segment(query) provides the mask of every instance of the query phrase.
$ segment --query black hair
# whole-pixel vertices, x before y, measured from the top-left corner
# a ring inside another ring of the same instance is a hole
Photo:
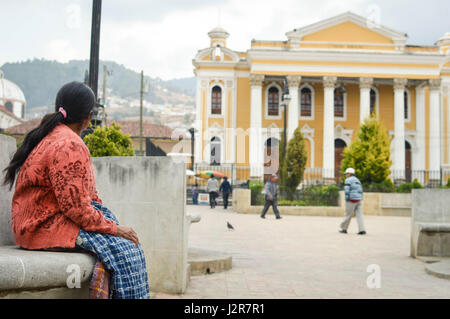
[[[34,148],[59,124],[66,124],[81,123],[90,116],[95,104],[95,96],[93,92],[88,86],[81,82],[74,81],[66,84],[60,88],[57,94],[55,102],[55,112],[45,115],[38,126],[29,132],[26,136],[22,144],[17,150],[9,164],[3,171],[6,172],[3,184],[8,185],[12,188],[18,171]],[[61,106],[66,112],[66,118],[59,110]]]

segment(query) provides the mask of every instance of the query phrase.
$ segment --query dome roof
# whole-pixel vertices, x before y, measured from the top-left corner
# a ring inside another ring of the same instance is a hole
[[[227,38],[229,35],[229,33],[224,29],[220,27],[217,27],[208,32],[208,35],[211,37],[223,37]]]
[[[24,103],[26,102],[25,97],[21,89],[14,83],[4,78],[3,73],[0,69],[0,101],[4,101],[2,102],[5,103],[5,101],[15,101]]]
[[[443,39],[450,39],[450,32],[446,32],[440,39],[442,40]]]

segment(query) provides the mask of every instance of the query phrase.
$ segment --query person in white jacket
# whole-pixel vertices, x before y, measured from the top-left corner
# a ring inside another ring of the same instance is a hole
[[[207,192],[209,193],[210,201],[210,206],[211,208],[215,208],[216,202],[216,198],[218,194],[219,188],[218,182],[214,177],[212,174],[211,176],[207,183]]]

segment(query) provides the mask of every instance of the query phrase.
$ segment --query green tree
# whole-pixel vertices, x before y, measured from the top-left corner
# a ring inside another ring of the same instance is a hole
[[[90,152],[92,157],[115,156],[134,156],[134,151],[132,145],[132,141],[129,135],[122,133],[120,126],[113,122],[112,125],[104,128],[97,127],[92,134],[90,134],[84,137],[84,140]]]
[[[301,181],[302,181],[307,160],[307,155],[304,138],[299,127],[294,132],[293,137],[289,141],[287,145],[286,155],[285,159],[280,159],[280,187],[282,191],[286,192],[286,195],[291,199]],[[284,138],[282,138],[280,153],[282,155],[282,146],[284,142]]]
[[[388,177],[390,173],[390,167],[392,163],[390,159],[390,140],[388,136],[387,131],[383,124],[373,116],[367,118],[361,126],[358,132],[357,138],[349,147],[344,150],[344,158],[342,162],[342,174],[347,168],[351,167],[355,169],[356,176],[360,179],[363,184],[381,183],[389,180]]]

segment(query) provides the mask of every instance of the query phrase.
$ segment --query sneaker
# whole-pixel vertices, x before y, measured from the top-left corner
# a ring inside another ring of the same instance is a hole
[[[260,218],[265,219],[265,217],[264,216],[260,216]]]
[[[338,232],[342,233],[347,234],[347,230],[342,229]]]
[[[366,233],[366,231],[362,231],[357,233],[359,234],[357,235],[365,235]]]
[[[276,217],[276,219],[283,219],[281,218],[283,217],[280,216]]]

